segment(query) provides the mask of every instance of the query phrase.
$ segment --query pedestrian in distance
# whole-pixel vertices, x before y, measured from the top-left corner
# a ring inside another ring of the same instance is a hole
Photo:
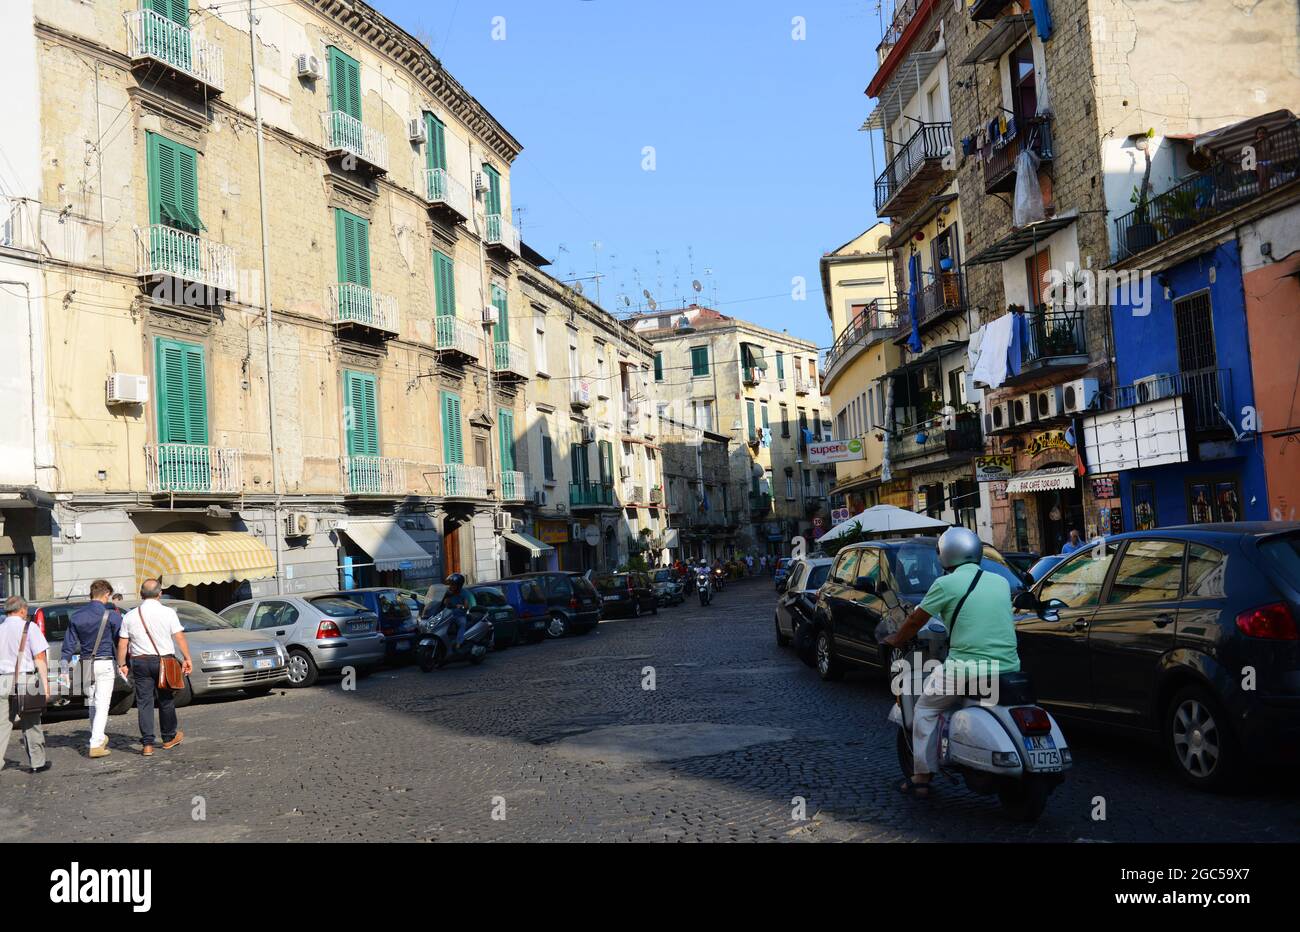
[[[14,595],[7,598],[4,605],[5,619],[0,625],[0,688],[7,699],[6,716],[0,727],[0,768],[15,723],[21,728],[29,766],[27,771],[34,774],[49,771],[51,764],[46,760],[44,735],[41,725],[42,714],[50,696],[48,660],[48,643],[40,629],[28,616],[28,604],[21,596]]]
[[[111,584],[98,578],[90,586],[90,602],[80,608],[72,615],[63,642],[60,662],[65,674],[73,673],[86,700],[90,721],[89,758],[101,758],[110,754],[106,726],[117,674],[113,659],[122,624],[120,612],[112,603],[113,592]],[[72,667],[74,656],[79,658],[76,668]]]
[[[1085,545],[1081,537],[1080,532],[1076,529],[1070,529],[1069,536],[1067,542],[1062,546],[1061,555],[1068,555],[1080,549]]]
[[[175,705],[175,691],[184,687],[185,679],[193,670],[188,645],[177,613],[161,602],[161,582],[148,578],[140,587],[141,605],[123,617],[117,645],[117,662],[119,673],[133,682],[136,700],[143,756],[153,756],[155,740],[155,702],[157,707],[157,724],[161,732],[163,749],[172,749],[182,742],[185,734],[179,729]],[[183,659],[178,661],[175,654],[179,648]],[[131,658],[128,669],[126,658],[129,650]]]

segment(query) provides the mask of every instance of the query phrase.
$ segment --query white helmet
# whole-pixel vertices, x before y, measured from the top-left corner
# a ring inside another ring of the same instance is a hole
[[[965,527],[955,526],[945,531],[938,540],[938,556],[941,564],[945,570],[951,570],[963,564],[972,563],[978,564],[983,559],[983,544],[975,532]]]

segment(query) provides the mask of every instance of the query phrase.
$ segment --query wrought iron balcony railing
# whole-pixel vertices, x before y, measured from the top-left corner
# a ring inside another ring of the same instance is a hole
[[[400,331],[399,309],[396,298],[375,292],[367,286],[354,283],[339,283],[328,288],[328,300],[333,313],[333,320],[336,325],[347,324],[359,325],[395,335]]]
[[[913,425],[895,430],[892,437],[892,457],[896,460],[939,454],[955,455],[965,453],[979,453],[983,451],[983,439],[977,415],[963,413],[952,416],[949,428],[945,428],[945,419],[940,416],[930,418]]]
[[[325,140],[324,147],[328,153],[343,153],[354,157],[381,172],[386,172],[388,161],[388,145],[386,137],[378,130],[364,125],[361,121],[342,111],[335,110],[322,113]]]
[[[986,154],[983,168],[985,191],[989,194],[1013,191],[1015,183],[1016,158],[1026,147],[1037,155],[1041,163],[1054,160],[1053,144],[1049,121],[1042,119],[1031,119],[1018,126],[1014,135],[997,148],[990,147]]]
[[[222,49],[214,43],[195,35],[191,29],[152,10],[142,9],[125,13],[128,36],[128,53],[132,61],[152,60],[160,62],[193,79],[212,93],[220,94],[224,87],[224,59]]]
[[[1120,409],[1180,396],[1184,399],[1184,410],[1188,428],[1198,432],[1225,431],[1232,429],[1230,415],[1234,408],[1231,387],[1231,369],[1206,369],[1182,371],[1139,380],[1130,385],[1118,387],[1115,392],[1115,408]]]
[[[570,507],[595,507],[612,506],[614,502],[614,491],[612,483],[595,481],[579,481],[570,483]]]
[[[481,327],[455,316],[449,315],[439,315],[434,318],[435,326],[435,348],[441,352],[455,352],[471,359],[478,359],[482,357],[483,332]]]
[[[1071,357],[1086,356],[1088,352],[1085,324],[1087,307],[1046,307],[1026,312],[1026,342],[1022,350],[1022,365]]]
[[[829,376],[835,365],[855,347],[883,338],[897,330],[900,324],[900,316],[896,309],[896,300],[892,297],[875,299],[849,323],[837,336],[832,347],[825,354],[822,366],[823,376]]]
[[[402,495],[407,491],[405,484],[405,467],[401,459],[370,455],[347,455],[340,460],[345,494],[370,495]]]
[[[171,276],[181,281],[195,283],[228,296],[235,292],[237,279],[233,248],[186,231],[161,224],[155,224],[148,227],[136,228],[137,254],[137,276],[150,279],[165,276]]]
[[[451,463],[434,466],[431,472],[432,484],[432,492],[435,497],[469,499],[486,499],[488,486],[486,470],[481,466]]]
[[[507,502],[519,502],[526,501],[529,497],[528,481],[526,476],[522,471],[505,470],[501,471],[500,495],[501,500]]]
[[[462,218],[469,218],[471,209],[472,199],[468,188],[450,175],[446,169],[422,169],[426,200],[431,204],[440,204],[449,207]]]
[[[242,489],[242,452],[238,449],[195,444],[165,443],[147,445],[145,449],[146,479],[149,493],[201,493],[238,494]]]
[[[526,351],[520,344],[504,341],[495,341],[493,349],[493,372],[500,375],[508,375],[523,378],[528,378]]]
[[[521,239],[519,231],[502,214],[489,214],[486,218],[486,245],[500,245],[516,256],[520,255],[521,249]]]
[[[912,182],[934,177],[944,157],[952,152],[951,123],[924,123],[895,154],[875,182],[875,207],[878,215],[892,215],[905,212],[915,198],[899,196],[905,193]]]

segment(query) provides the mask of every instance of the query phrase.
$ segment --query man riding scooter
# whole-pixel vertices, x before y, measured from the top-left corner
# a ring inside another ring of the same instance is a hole
[[[452,609],[454,613],[452,622],[453,644],[453,649],[458,649],[462,646],[464,636],[468,623],[470,605],[467,597],[464,592],[465,577],[459,573],[452,573],[445,581],[448,589],[441,600],[436,611]]]
[[[982,571],[983,545],[976,533],[964,527],[950,527],[938,541],[938,560],[946,572],[932,583],[920,605],[911,613],[897,632],[881,640],[895,649],[905,647],[932,617],[939,616],[947,626],[950,634],[947,660],[926,678],[921,695],[916,700],[913,728],[914,773],[899,786],[900,791],[920,799],[930,798],[932,776],[939,768],[935,731],[942,713],[962,704],[964,696],[957,691],[957,680],[970,684],[976,677],[1018,672],[1020,668],[1009,584],[999,575]]]

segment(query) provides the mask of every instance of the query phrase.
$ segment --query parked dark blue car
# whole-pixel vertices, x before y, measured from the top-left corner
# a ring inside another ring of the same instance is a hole
[[[538,581],[533,579],[505,579],[483,584],[500,590],[518,617],[519,642],[535,644],[545,639],[550,618],[550,612],[546,595]]]

